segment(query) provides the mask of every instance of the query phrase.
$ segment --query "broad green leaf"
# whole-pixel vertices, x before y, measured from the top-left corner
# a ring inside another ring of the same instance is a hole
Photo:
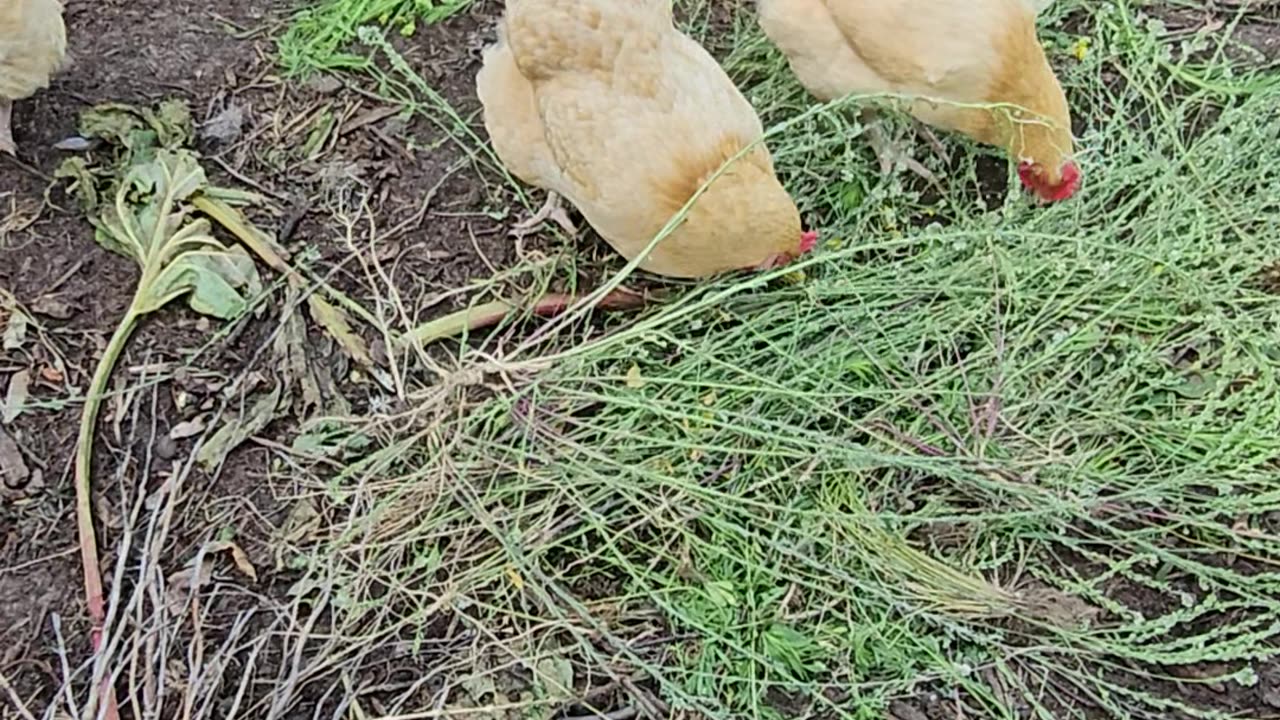
[[[185,294],[190,307],[198,312],[225,320],[236,317],[246,309],[246,303],[226,276],[220,274],[219,270],[226,269],[217,265],[217,256],[196,252],[189,252],[181,255],[166,266],[150,285],[145,311],[150,312]]]
[[[245,311],[246,305],[241,289],[255,294],[262,289],[253,260],[238,246],[229,249],[213,236],[210,222],[203,218],[192,219],[182,203],[205,186],[205,174],[193,154],[185,151],[171,152],[161,149],[153,160],[132,168],[118,190],[115,206],[101,216],[96,224],[98,241],[105,247],[134,259],[143,269],[133,311],[139,314],[153,312],[174,299],[185,296],[190,306],[198,312],[222,319],[230,319]]]

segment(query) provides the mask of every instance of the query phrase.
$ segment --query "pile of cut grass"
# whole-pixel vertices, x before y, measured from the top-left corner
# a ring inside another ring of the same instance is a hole
[[[829,240],[797,284],[760,276],[709,283],[585,342],[569,327],[532,345],[479,342],[458,348],[458,371],[416,393],[410,413],[328,423],[327,441],[351,454],[320,483],[333,527],[295,559],[312,583],[334,589],[334,634],[369,646],[395,639],[431,663],[445,710],[476,707],[541,716],[587,688],[618,687],[638,709],[685,711],[687,717],[879,717],[904,698],[954,717],[1090,717],[1091,707],[1121,718],[1227,717],[1190,686],[1220,684],[1245,695],[1277,656],[1280,435],[1280,299],[1263,275],[1278,260],[1280,93],[1275,77],[1227,70],[1225,44],[1196,47],[1165,34],[1129,3],[1074,13],[1092,43],[1082,60],[1059,62],[1085,132],[1086,189],[1072,202],[1040,209],[1015,191],[992,207],[980,191],[981,150],[959,146],[945,199],[930,203],[900,179],[878,180],[847,110],[833,106],[792,121],[810,103],[745,16],[738,19],[728,66],[776,131],[770,142],[786,181]],[[387,711],[420,709],[421,696],[405,691]],[[1077,38],[1051,36],[1057,61]],[[445,105],[433,94],[417,110]]]
[[[276,42],[281,63],[289,75],[303,75],[318,71],[359,70],[369,68],[369,56],[351,45],[361,27],[375,24],[388,27],[404,36],[412,36],[419,26],[440,22],[467,8],[473,0],[322,0],[297,12],[286,30]]]

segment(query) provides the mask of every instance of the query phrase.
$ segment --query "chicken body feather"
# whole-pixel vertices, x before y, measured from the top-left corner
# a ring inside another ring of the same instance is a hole
[[[925,123],[966,134],[980,142],[1001,146],[1017,160],[1036,166],[1049,187],[1061,184],[1073,150],[1067,100],[1036,36],[1035,13],[1052,3],[1047,0],[759,0],[759,22],[766,35],[783,51],[799,81],[820,100],[831,100],[853,93],[890,93],[926,98],[910,103],[911,113]],[[971,107],[1004,103],[1010,107],[995,109]]]
[[[60,0],[6,0],[0,10],[0,98],[11,100],[23,99],[48,86],[49,80],[62,64],[66,49],[65,27],[62,18],[62,5]]]
[[[11,152],[15,150],[10,131],[10,114],[13,101],[23,99],[48,86],[51,77],[62,65],[67,50],[61,0],[1,0],[0,5],[0,151]]]
[[[802,236],[798,210],[777,179],[768,150],[757,142],[764,133],[757,115],[713,58],[699,45],[673,28],[667,0],[510,0],[497,44],[487,50],[477,83],[486,125],[498,157],[520,180],[556,192],[571,201],[600,235],[627,259],[634,259],[725,161],[740,155],[702,193],[680,225],[640,263],[644,270],[677,277],[697,277],[761,264],[778,255],[799,255]]]

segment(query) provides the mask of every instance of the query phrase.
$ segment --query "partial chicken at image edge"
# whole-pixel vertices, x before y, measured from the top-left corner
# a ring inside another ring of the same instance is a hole
[[[5,0],[0,6],[0,152],[17,154],[11,128],[13,103],[31,96],[38,91],[48,86],[50,79],[61,67],[65,58],[66,39],[61,0]]]
[[[884,93],[936,99],[943,102],[914,101],[909,110],[924,124],[959,132],[980,142],[1005,149],[1017,164],[1021,183],[1045,201],[1061,201],[1076,193],[1082,178],[1075,162],[1070,113],[1065,95],[1036,35],[1035,16],[1053,0],[758,0],[759,23],[766,36],[783,52],[800,83],[819,100],[830,101],[852,94]],[[990,109],[974,105],[1001,105],[1010,107]]]
[[[816,234],[803,232],[797,207],[777,178],[757,114],[709,52],[674,28],[668,0],[635,0],[626,4],[601,0],[508,0],[497,43],[486,49],[476,88],[484,110],[484,122],[497,156],[516,178],[570,201],[601,236],[627,260],[635,260],[699,189],[706,185],[683,219],[638,265],[643,270],[672,277],[698,278],[738,269],[770,269],[790,262],[815,246]]]

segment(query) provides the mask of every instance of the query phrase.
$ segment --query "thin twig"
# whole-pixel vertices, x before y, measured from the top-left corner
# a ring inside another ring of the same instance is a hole
[[[28,709],[7,678],[1,671],[0,674],[0,689],[3,689],[9,697],[18,712],[24,720],[35,720],[34,716]]]

